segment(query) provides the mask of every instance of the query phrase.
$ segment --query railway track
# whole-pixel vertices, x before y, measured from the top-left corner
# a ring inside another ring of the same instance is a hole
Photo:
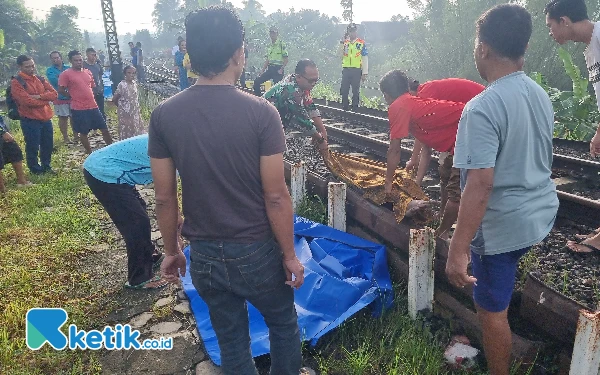
[[[525,321],[526,333],[533,325],[562,343],[572,343],[580,307],[595,310],[600,298],[600,271],[596,277],[597,270],[600,266],[600,256],[587,257],[566,251],[562,247],[567,239],[572,239],[574,233],[586,232],[600,225],[600,201],[592,199],[563,190],[559,192],[561,206],[555,227],[547,239],[532,250],[530,258],[522,263],[520,270],[520,281],[516,295],[524,302],[519,314]],[[320,103],[332,148],[343,152],[359,154],[379,160],[385,157],[388,145],[387,133],[389,129],[386,119],[373,113],[349,113],[337,108]],[[386,243],[397,249],[405,248],[408,238],[408,223],[397,224],[389,210],[360,202],[357,193],[349,189],[348,214],[350,222],[357,223]],[[555,140],[555,151],[553,169],[557,179],[561,178],[559,189],[571,189],[569,178],[579,184],[597,183],[600,163],[574,156],[586,150],[583,143]],[[288,151],[286,155],[288,169],[291,161],[305,160],[309,170],[308,182],[312,185],[313,193],[326,191],[326,181],[331,177],[314,148],[304,137],[299,137],[288,131]],[[447,246],[438,242],[436,261],[436,289],[439,282],[445,283],[444,265]],[[457,299],[469,298],[469,290],[456,290],[444,283],[444,290],[449,290]],[[403,142],[403,160],[407,160],[412,151],[410,139]],[[176,83],[176,76],[165,68],[161,74],[168,83]],[[457,307],[460,303],[454,302],[446,295],[437,304]],[[435,161],[430,176],[432,185],[436,183],[437,175]],[[539,303],[540,293],[546,296],[546,303]],[[149,76],[160,78],[149,71]]]
[[[592,226],[600,226],[600,162],[588,159],[579,158],[571,155],[584,154],[582,148],[588,146],[585,143],[561,140],[554,140],[555,148],[564,153],[554,153],[553,164],[553,179],[556,184],[564,213],[573,220]],[[344,111],[339,103],[316,99],[317,106],[322,113],[332,148],[338,151],[357,154],[381,160],[385,158],[387,154],[389,125],[387,118],[383,117],[384,111],[369,109],[361,109],[357,112]],[[177,81],[177,75],[163,63],[154,63],[147,68],[150,75],[175,85]],[[412,140],[405,140],[402,149],[402,160],[407,161],[412,152]],[[432,159],[431,175],[436,179],[438,158],[435,154]],[[316,167],[324,174],[324,166]]]

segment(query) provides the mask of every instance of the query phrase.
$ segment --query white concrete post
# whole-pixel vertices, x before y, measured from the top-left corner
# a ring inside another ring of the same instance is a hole
[[[328,182],[328,224],[329,226],[342,231],[346,231],[346,184],[344,183]]]
[[[294,211],[295,211],[305,197],[306,191],[306,168],[304,163],[301,160],[300,162],[291,166],[291,178],[290,182],[291,188],[291,195],[293,207]]]
[[[434,295],[434,278],[435,240],[435,235],[433,229],[427,227],[424,229],[410,229],[409,256],[409,270],[408,293],[408,311],[411,318],[415,320],[418,312],[425,309],[432,310]]]
[[[577,326],[576,334],[569,375],[595,375],[599,374],[600,358],[600,312],[591,312],[584,310],[580,310],[580,314]]]

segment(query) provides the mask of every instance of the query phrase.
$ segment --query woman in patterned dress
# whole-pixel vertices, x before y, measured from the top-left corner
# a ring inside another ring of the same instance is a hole
[[[113,97],[113,102],[118,108],[118,131],[119,139],[121,140],[143,134],[147,132],[146,128],[141,116],[138,98],[138,89],[135,81],[136,73],[136,68],[132,66],[126,66],[124,70],[125,79],[119,83],[115,94]]]

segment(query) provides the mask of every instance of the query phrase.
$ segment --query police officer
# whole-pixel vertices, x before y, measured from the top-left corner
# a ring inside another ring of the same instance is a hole
[[[366,79],[368,72],[368,51],[364,40],[357,37],[357,25],[353,23],[348,25],[346,34],[344,40],[340,40],[340,45],[341,53],[343,57],[342,64],[343,69],[341,87],[340,91],[342,98],[343,110],[349,110],[349,101],[348,97],[350,90],[352,86],[352,108],[357,109],[360,98],[360,82]]]
[[[271,44],[268,49],[266,60],[260,75],[254,82],[254,86],[253,87],[255,95],[260,96],[261,94],[260,86],[265,82],[272,79],[274,84],[282,80],[284,73],[284,69],[288,62],[288,54],[286,44],[278,38],[278,32],[277,28],[273,26],[269,31],[271,40]]]

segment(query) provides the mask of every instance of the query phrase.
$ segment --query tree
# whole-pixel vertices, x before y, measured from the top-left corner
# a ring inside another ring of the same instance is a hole
[[[86,47],[91,47],[91,43],[90,36],[89,32],[86,30],[84,30],[84,43]]]
[[[60,5],[51,8],[49,13],[44,21],[39,24],[35,37],[35,46],[38,56],[46,58],[52,50],[64,51],[76,49],[81,49],[83,41],[82,34],[75,22],[78,17],[79,12],[77,7],[66,5]]]
[[[353,0],[341,0],[340,3],[342,7],[344,10],[342,16],[343,19],[352,23],[353,19]]]
[[[33,42],[33,33],[35,30],[35,23],[31,14],[24,6],[22,0],[0,0],[0,24],[4,32],[5,43],[10,44],[14,42],[24,43],[29,47]]]
[[[402,16],[401,14],[397,14],[397,15],[392,16],[390,20],[392,22],[401,22],[399,21],[409,22],[409,18],[406,16]]]
[[[158,34],[162,34],[171,30],[173,22],[178,21],[181,17],[180,8],[181,10],[182,5],[180,0],[158,0],[154,5],[154,9],[152,13],[153,20],[153,24],[156,28]]]
[[[239,12],[240,19],[244,22],[252,21],[261,22],[265,21],[266,17],[266,13],[263,8],[262,4],[256,0],[242,0],[243,8]]]
[[[142,45],[143,50],[145,50],[147,55],[152,49],[153,47],[153,38],[148,29],[144,29],[140,30],[137,30],[133,38],[134,38],[134,43],[140,42]]]

